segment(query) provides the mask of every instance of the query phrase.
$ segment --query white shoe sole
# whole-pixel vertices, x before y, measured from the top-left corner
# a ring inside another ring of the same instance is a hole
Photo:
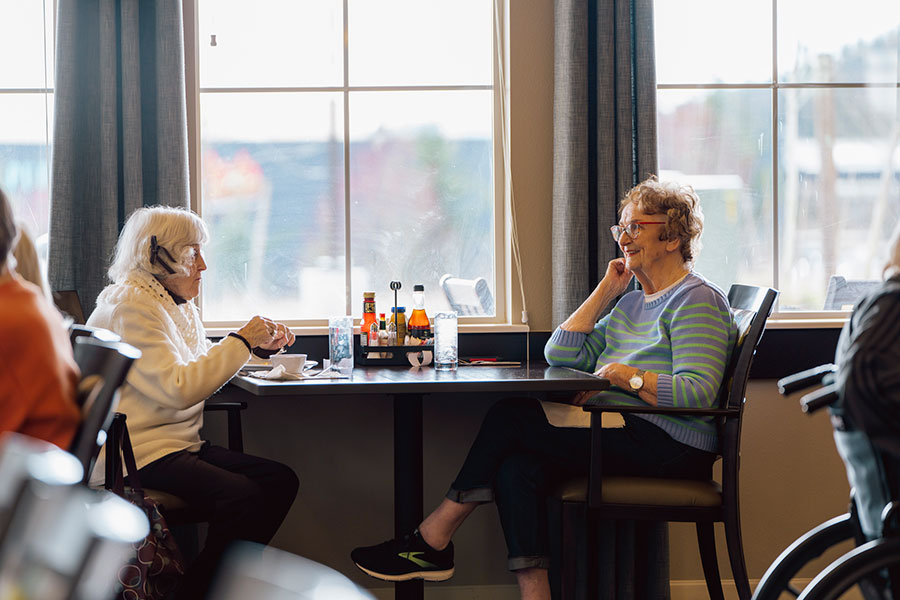
[[[435,582],[445,581],[451,578],[454,573],[454,567],[448,570],[438,571],[423,571],[406,573],[399,575],[388,575],[371,571],[363,567],[357,563],[353,563],[361,570],[372,577],[382,580],[395,582],[399,582],[420,579]]]

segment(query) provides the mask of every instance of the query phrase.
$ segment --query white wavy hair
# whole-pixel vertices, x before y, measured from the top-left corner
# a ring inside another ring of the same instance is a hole
[[[175,260],[171,261],[161,250],[160,255],[177,273],[188,274],[194,255],[192,245],[203,245],[208,241],[209,235],[205,224],[197,214],[187,209],[164,206],[154,206],[136,209],[128,218],[120,234],[108,274],[111,281],[119,283],[133,270],[140,269],[149,273],[163,280],[170,275],[159,263],[150,264],[151,237],[156,236],[158,245],[168,251]]]

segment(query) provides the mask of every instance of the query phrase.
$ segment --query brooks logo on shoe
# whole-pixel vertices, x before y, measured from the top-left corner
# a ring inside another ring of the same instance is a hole
[[[437,565],[424,560],[418,557],[424,554],[424,552],[401,552],[397,554],[400,557],[410,561],[423,568],[429,568],[438,569]]]

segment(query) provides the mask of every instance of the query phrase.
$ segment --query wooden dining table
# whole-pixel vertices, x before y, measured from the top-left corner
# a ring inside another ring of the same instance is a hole
[[[551,367],[543,363],[530,362],[517,366],[460,366],[456,371],[438,371],[431,367],[410,368],[406,367],[369,366],[354,368],[350,377],[339,379],[310,377],[299,380],[268,380],[241,374],[233,378],[230,384],[255,396],[386,396],[392,400],[394,426],[393,430],[394,528],[397,537],[414,530],[423,519],[423,401],[425,397],[472,393],[490,393],[499,397],[516,394],[541,398],[587,390],[603,391],[609,387],[608,380],[588,373],[563,367]],[[405,600],[420,600],[425,596],[422,580],[395,583],[395,598]]]

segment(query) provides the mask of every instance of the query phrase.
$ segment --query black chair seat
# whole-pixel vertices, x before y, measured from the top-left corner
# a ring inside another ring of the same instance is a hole
[[[634,477],[607,477],[602,484],[601,501],[605,506],[619,504],[636,507],[679,506],[722,507],[722,485],[712,479],[708,481]],[[558,497],[565,502],[587,502],[588,488],[588,477],[582,477],[566,482],[557,492]]]

